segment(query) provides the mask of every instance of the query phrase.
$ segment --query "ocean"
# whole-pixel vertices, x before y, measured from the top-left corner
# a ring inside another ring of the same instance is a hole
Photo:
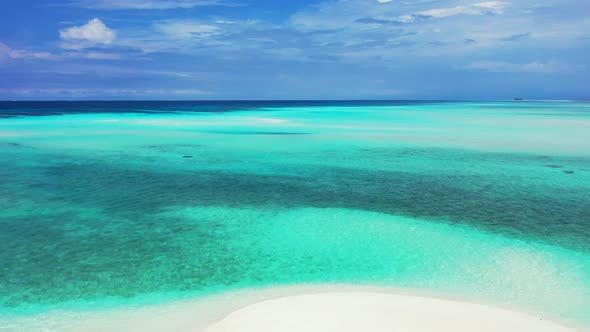
[[[130,101],[126,102],[0,102],[0,328],[12,320],[66,310],[88,311],[156,305],[236,290],[277,285],[336,283],[387,286],[433,292],[544,314],[559,320],[590,327],[590,103],[537,101],[505,102],[387,101],[295,101],[167,102]]]

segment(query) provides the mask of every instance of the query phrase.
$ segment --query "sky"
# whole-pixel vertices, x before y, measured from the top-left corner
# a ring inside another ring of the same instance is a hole
[[[71,100],[172,99],[207,100],[230,99],[470,99],[485,100],[514,98],[590,100],[590,0],[508,0],[504,1],[428,0],[27,0],[0,0],[0,100]]]

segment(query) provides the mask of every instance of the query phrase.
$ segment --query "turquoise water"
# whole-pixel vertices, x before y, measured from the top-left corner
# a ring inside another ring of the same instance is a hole
[[[372,284],[425,290],[544,313],[552,317],[590,327],[590,104],[569,102],[393,103],[334,102],[193,104],[131,103],[123,104],[7,104],[0,108],[0,241],[0,317],[43,313],[58,309],[93,309],[160,303],[246,287],[321,282]]]

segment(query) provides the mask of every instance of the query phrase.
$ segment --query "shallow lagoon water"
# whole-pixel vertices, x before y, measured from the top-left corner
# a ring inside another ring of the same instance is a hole
[[[242,288],[299,283],[355,283],[420,289],[539,312],[564,321],[590,326],[590,161],[590,104],[568,102],[410,103],[251,103],[229,105],[140,103],[61,106],[4,104],[0,121],[0,311],[3,320],[64,309],[90,310],[161,303]]]

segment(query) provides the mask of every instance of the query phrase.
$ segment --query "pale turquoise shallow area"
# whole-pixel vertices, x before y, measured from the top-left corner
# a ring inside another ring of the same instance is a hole
[[[277,105],[229,109],[222,112],[196,112],[192,110],[86,112],[46,116],[0,117],[0,316],[28,315],[60,309],[88,310],[159,303],[246,287],[321,282],[372,284],[424,290],[540,312],[556,318],[590,327],[590,104],[567,102],[412,103],[387,105]]]

